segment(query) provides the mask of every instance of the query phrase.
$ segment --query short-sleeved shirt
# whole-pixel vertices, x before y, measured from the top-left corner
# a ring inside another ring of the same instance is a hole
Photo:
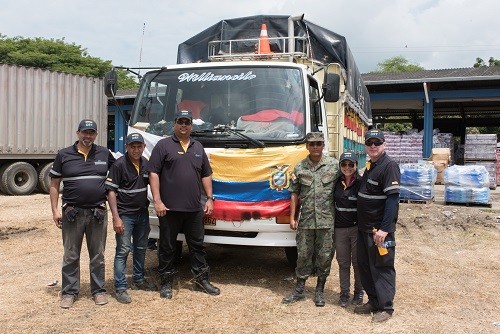
[[[119,215],[135,214],[147,212],[149,204],[148,193],[149,175],[147,171],[148,160],[142,156],[139,162],[139,170],[137,170],[127,153],[118,159],[110,168],[105,184],[108,191],[113,191],[117,193],[117,206]]]
[[[333,189],[338,170],[338,162],[335,158],[323,156],[316,166],[308,157],[304,159],[295,166],[291,179],[290,191],[297,194],[300,200],[300,214],[298,228],[305,229],[323,229],[332,228],[334,223],[334,212]]]
[[[159,174],[160,184],[160,192],[161,200],[169,210],[185,212],[196,212],[202,210],[201,200],[202,188],[202,183],[200,179],[211,176],[212,170],[208,158],[202,145],[197,141],[191,138],[189,146],[185,153],[178,138],[175,134],[170,137],[161,139],[155,146],[151,154],[148,166],[148,171]]]
[[[105,180],[109,167],[115,162],[115,158],[107,148],[93,144],[86,158],[83,154],[78,152],[77,141],[74,145],[61,149],[57,154],[51,170],[49,174],[51,178],[62,178],[63,183],[62,200],[63,204],[84,208],[93,208],[103,204],[106,200]]]
[[[358,229],[365,232],[371,232],[373,228],[380,229],[384,214],[385,206],[387,195],[394,194],[399,194],[400,190],[400,170],[398,164],[393,160],[384,152],[376,162],[370,164],[370,169],[366,169],[362,177],[360,187],[358,194]],[[384,231],[391,233],[395,231],[398,214],[397,209],[395,216],[389,227],[384,227]]]
[[[346,179],[342,176],[336,181],[334,189],[335,213],[335,228],[344,228],[357,226],[357,199],[360,182],[360,178],[356,171],[356,174],[348,185],[344,183]]]

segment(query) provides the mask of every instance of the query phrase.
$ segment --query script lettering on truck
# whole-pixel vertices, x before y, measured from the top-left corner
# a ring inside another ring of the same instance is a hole
[[[219,75],[214,74],[211,72],[206,72],[201,74],[191,73],[182,73],[178,78],[180,82],[190,82],[213,81],[232,81],[251,80],[257,77],[253,74],[251,70],[250,72],[232,75],[231,74]]]

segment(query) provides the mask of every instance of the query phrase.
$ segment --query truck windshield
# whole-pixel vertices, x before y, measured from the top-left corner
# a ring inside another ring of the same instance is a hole
[[[173,133],[174,113],[179,110],[189,110],[193,115],[193,133],[204,133],[198,140],[206,142],[243,142],[245,137],[237,135],[236,131],[248,137],[267,143],[299,140],[305,136],[305,91],[301,72],[298,68],[276,67],[257,67],[212,67],[173,69],[165,69],[149,72],[145,76],[134,106],[130,121],[130,126],[159,136],[167,136]],[[212,136],[210,131],[221,127],[236,130],[221,136],[219,131],[214,131]]]

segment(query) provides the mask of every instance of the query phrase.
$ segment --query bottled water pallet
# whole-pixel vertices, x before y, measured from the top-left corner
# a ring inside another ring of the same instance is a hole
[[[492,203],[486,203],[468,202],[465,203],[461,202],[451,202],[447,201],[446,200],[445,205],[454,205],[465,206],[470,207],[468,206],[486,207],[490,208],[492,207]]]
[[[434,197],[430,199],[400,199],[399,201],[400,203],[417,204],[430,204],[434,202]]]

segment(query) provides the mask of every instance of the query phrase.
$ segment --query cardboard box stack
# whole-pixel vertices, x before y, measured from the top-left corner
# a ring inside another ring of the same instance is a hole
[[[428,161],[433,164],[437,171],[437,175],[435,184],[444,184],[444,170],[449,166],[451,159],[451,153],[449,148],[433,148],[431,156]]]

